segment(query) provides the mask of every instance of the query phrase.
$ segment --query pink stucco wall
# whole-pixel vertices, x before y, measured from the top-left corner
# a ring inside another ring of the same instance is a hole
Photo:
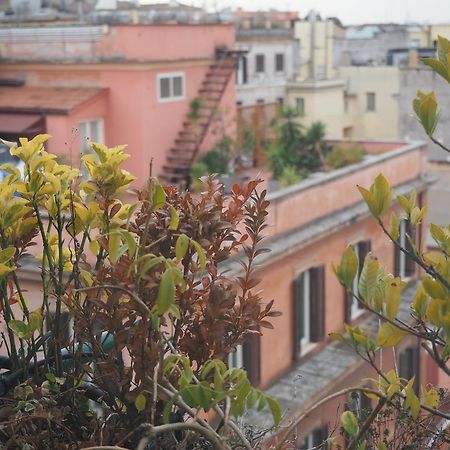
[[[351,165],[340,171],[335,171],[325,175],[321,178],[317,178],[317,183],[306,188],[313,178],[307,179],[302,183],[288,188],[269,197],[271,201],[269,218],[270,230],[271,235],[284,233],[316,219],[354,204],[361,200],[361,195],[355,186],[360,185],[367,188],[379,173],[383,173],[389,181],[391,185],[395,186],[415,178],[425,172],[425,147],[421,144],[409,147],[408,151],[402,152],[402,147],[386,153],[375,159],[365,167],[351,170]]]
[[[148,176],[150,161],[153,160],[153,175],[161,174],[167,151],[172,147],[189,109],[190,101],[199,95],[198,91],[210,66],[214,61],[216,47],[233,48],[234,32],[232,25],[173,25],[111,26],[97,45],[105,59],[94,62],[74,64],[68,60],[60,64],[26,63],[1,65],[0,72],[1,76],[25,78],[27,86],[82,87],[97,87],[108,88],[106,99],[94,101],[65,116],[47,116],[48,132],[54,136],[49,145],[50,150],[60,153],[62,149],[72,155],[73,162],[80,146],[77,130],[80,121],[98,118],[104,118],[105,143],[110,146],[127,144],[131,158],[125,162],[125,167],[139,178],[139,184],[143,185]],[[185,99],[164,103],[159,102],[157,96],[157,74],[179,72],[185,76]],[[235,109],[235,81],[233,75],[220,102],[220,110],[233,116]],[[221,136],[213,136],[210,132],[205,145],[211,146]],[[228,129],[233,132],[232,124]],[[112,58],[115,62],[106,62]]]

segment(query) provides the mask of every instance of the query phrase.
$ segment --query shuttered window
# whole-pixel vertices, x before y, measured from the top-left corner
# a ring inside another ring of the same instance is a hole
[[[394,246],[394,272],[396,276],[400,276],[401,278],[410,277],[415,274],[415,264],[413,260],[396,246]],[[404,248],[410,252],[414,251],[413,250],[409,238],[415,243],[415,234],[408,220],[403,220],[400,222],[399,233],[399,237],[398,242],[402,248]]]
[[[325,274],[324,265],[306,270],[297,277],[294,283],[294,359],[298,359],[307,351],[310,344],[318,342],[324,339],[325,327]]]
[[[420,383],[420,353],[418,347],[410,347],[401,352],[399,358],[399,376],[405,380],[409,380],[413,377],[415,377],[414,384],[414,390],[418,395]]]
[[[255,57],[256,73],[264,73],[265,71],[265,58],[264,54],[257,54]]]
[[[300,448],[300,450],[303,450],[315,448],[327,448],[325,447],[319,447],[328,439],[329,435],[328,425],[324,425],[324,426],[314,429],[312,433],[308,434],[304,439]]]
[[[275,71],[278,72],[284,72],[284,54],[276,54],[275,57]]]
[[[353,245],[354,250],[358,257],[359,263],[358,271],[354,279],[352,289],[354,293],[358,293],[358,289],[359,279],[364,263],[365,258],[367,254],[371,251],[371,243],[370,239],[365,241],[361,241]],[[345,291],[345,321],[348,323],[354,320],[364,311],[363,307],[351,293]]]
[[[260,341],[261,339],[259,335],[254,335],[249,337],[248,337],[246,341],[243,346],[243,362],[244,368],[247,372],[248,379],[255,388],[260,384],[260,356],[261,352],[260,347]]]
[[[244,343],[236,346],[236,350],[233,352],[228,354],[227,361],[229,368],[241,368],[245,369],[249,380],[254,387],[258,386],[260,383],[260,335],[253,335],[248,337]]]

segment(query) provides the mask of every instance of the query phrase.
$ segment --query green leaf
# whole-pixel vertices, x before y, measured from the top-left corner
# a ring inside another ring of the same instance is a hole
[[[169,309],[173,302],[175,297],[175,286],[172,271],[172,269],[166,269],[161,278],[160,285],[158,290],[157,299],[157,310],[159,315],[162,315]]]
[[[193,244],[198,257],[199,266],[202,271],[206,269],[206,255],[204,250],[200,244],[194,240],[190,239]]]
[[[145,393],[140,393],[136,398],[134,402],[134,404],[138,412],[143,412],[141,411],[145,410],[146,404],[146,398],[144,394]]]
[[[116,232],[112,232],[109,236],[108,248],[109,258],[112,264],[118,263],[117,262],[119,258],[120,258],[121,254],[120,248],[122,243],[120,234]]]
[[[32,333],[36,331],[38,331],[42,328],[43,320],[43,319],[40,308],[30,313],[29,318],[29,322],[27,326],[28,331]]]
[[[166,202],[166,194],[162,186],[158,183],[157,183],[155,187],[155,189],[152,201],[152,210],[155,211],[161,208]]]
[[[19,338],[24,339],[28,339],[31,337],[27,326],[23,321],[17,320],[10,320],[8,324],[9,328],[14,332],[12,333],[16,334]]]
[[[13,258],[16,252],[16,248],[14,247],[9,247],[0,251],[0,263],[6,264],[7,263]]]
[[[203,381],[196,386],[196,390],[195,397],[198,404],[200,406],[207,412],[211,407],[212,405],[211,398],[212,400],[212,392],[207,382]]]
[[[347,290],[351,290],[354,278],[355,278],[358,268],[358,258],[352,246],[348,246],[345,250],[342,256],[341,262],[335,270],[336,275],[341,283]]]
[[[182,260],[185,256],[188,249],[190,240],[189,239],[185,234],[181,234],[177,239],[175,247],[175,253],[176,257],[178,260]]]
[[[359,293],[366,303],[370,303],[370,302],[374,296],[377,283],[377,280],[380,267],[378,260],[376,259],[369,253],[365,258],[363,268],[360,276],[358,289]]]
[[[358,422],[354,414],[350,411],[345,411],[341,416],[341,422],[342,426],[344,429],[350,436],[355,437],[357,436],[359,429]]]
[[[170,414],[172,410],[173,406],[177,400],[178,396],[178,394],[175,394],[166,404],[164,407],[163,412],[163,416],[162,414],[163,419],[163,423],[167,424],[168,423],[170,422]]]
[[[179,221],[180,221],[179,215],[177,211],[173,205],[169,205],[170,219],[169,228],[167,229],[172,230],[177,230],[179,225]]]
[[[415,108],[418,118],[428,136],[432,136],[438,121],[437,105],[437,101],[434,92],[426,94],[419,91],[417,99],[418,103],[415,104]]]
[[[376,340],[377,344],[382,347],[394,346],[398,344],[408,333],[402,330],[388,322],[384,322],[379,329],[378,334]]]
[[[121,230],[121,235],[125,242],[128,249],[128,254],[131,259],[136,255],[137,249],[137,245],[136,241],[134,237],[130,232],[126,230]]]
[[[281,419],[281,409],[277,401],[272,398],[273,397],[267,396],[266,395],[266,400],[273,417],[274,423],[277,427]]]

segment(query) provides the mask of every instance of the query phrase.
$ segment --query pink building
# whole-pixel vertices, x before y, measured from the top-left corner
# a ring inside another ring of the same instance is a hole
[[[138,176],[141,183],[147,179],[151,160],[153,163],[153,175],[165,176],[166,181],[178,181],[186,176],[189,167],[198,152],[211,147],[220,136],[212,132],[217,117],[235,113],[234,47],[234,27],[228,24],[201,24],[197,25],[161,25],[59,26],[8,28],[0,29],[0,136],[10,139],[45,131],[53,136],[48,150],[63,155],[77,165],[80,152],[86,151],[88,140],[103,142],[110,146],[127,143],[132,157],[127,161],[128,169]],[[189,113],[193,99],[200,99],[198,112],[193,119]]]

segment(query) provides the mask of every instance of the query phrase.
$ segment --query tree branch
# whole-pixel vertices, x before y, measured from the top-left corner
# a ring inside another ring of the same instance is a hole
[[[432,136],[429,136],[430,140],[437,145],[442,149],[447,152],[450,153],[450,149],[446,147],[440,142]]]

